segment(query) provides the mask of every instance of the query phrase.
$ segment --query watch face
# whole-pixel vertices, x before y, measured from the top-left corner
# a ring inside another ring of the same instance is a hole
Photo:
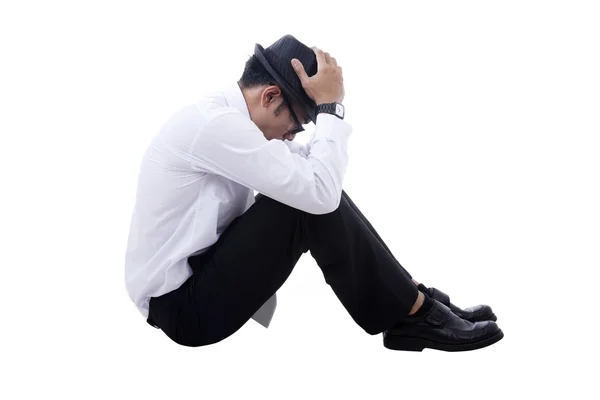
[[[337,114],[343,117],[344,115],[344,106],[340,104],[336,104],[336,114]]]

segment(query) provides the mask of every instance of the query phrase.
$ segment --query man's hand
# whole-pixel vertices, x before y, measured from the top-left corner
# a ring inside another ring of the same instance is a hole
[[[324,52],[316,47],[311,47],[316,55],[318,66],[318,71],[314,76],[308,77],[303,66],[299,60],[295,59],[291,60],[293,67],[299,78],[306,93],[317,105],[327,103],[337,102],[341,104],[345,95],[344,90],[342,68],[338,66],[335,58],[331,57],[329,53]]]

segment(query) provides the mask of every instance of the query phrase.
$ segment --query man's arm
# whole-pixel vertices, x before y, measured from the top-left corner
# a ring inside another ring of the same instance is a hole
[[[308,152],[308,145],[302,145],[293,141],[291,141],[285,140],[284,142],[288,147],[291,152],[299,155],[304,158],[307,158]]]
[[[339,205],[344,177],[348,161],[347,142],[352,131],[351,125],[332,115],[319,114],[309,152],[305,158],[300,153],[294,153],[282,140],[266,140],[262,132],[245,116],[237,112],[228,112],[214,118],[197,134],[188,154],[192,164],[196,169],[221,175],[240,184],[290,206],[312,214],[324,214],[334,211]]]
[[[294,141],[285,140],[284,142],[288,147],[292,153],[299,154],[302,158],[307,158],[309,153],[310,153],[310,148],[315,135],[315,131],[313,131],[313,133],[308,143],[303,145],[298,143]]]

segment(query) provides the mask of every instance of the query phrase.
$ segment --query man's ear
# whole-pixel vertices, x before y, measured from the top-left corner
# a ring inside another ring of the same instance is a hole
[[[267,107],[273,103],[276,98],[277,97],[281,96],[281,90],[278,86],[274,85],[270,85],[263,90],[263,93],[261,98],[261,102],[263,106]]]

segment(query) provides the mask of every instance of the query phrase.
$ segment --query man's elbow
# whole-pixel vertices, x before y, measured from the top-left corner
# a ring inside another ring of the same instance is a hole
[[[338,209],[341,201],[341,193],[335,193],[328,196],[323,201],[313,204],[310,211],[307,211],[311,214],[318,215],[322,215],[331,213]]]

